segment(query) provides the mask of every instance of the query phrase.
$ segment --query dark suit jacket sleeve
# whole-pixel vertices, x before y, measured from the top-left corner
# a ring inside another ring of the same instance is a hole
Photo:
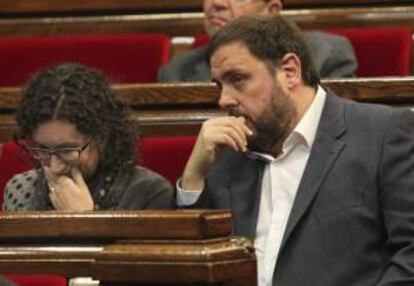
[[[173,189],[170,183],[162,176],[150,170],[140,166],[138,166],[134,176],[129,183],[116,209],[126,210],[153,209],[166,209],[175,208]]]
[[[198,48],[190,50],[175,56],[167,63],[160,67],[157,77],[158,82],[185,82],[210,81],[210,68],[207,63],[206,56],[207,46],[203,46]]]
[[[202,209],[227,209],[233,207],[230,203],[231,200],[229,191],[229,187],[235,166],[244,166],[240,159],[241,155],[227,148],[227,150],[223,150],[216,162],[211,168],[205,181],[205,186],[196,203],[187,207],[191,208]]]
[[[410,111],[396,114],[390,124],[387,135],[383,143],[383,154],[381,160],[379,183],[381,187],[379,195],[380,200],[381,212],[387,236],[387,244],[388,248],[392,253],[386,269],[376,286],[395,285],[414,285],[414,114]]]

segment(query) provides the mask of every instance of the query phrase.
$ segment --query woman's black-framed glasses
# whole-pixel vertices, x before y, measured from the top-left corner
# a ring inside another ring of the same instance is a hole
[[[68,147],[52,148],[34,147],[30,147],[31,155],[37,160],[45,164],[49,164],[53,154],[66,164],[73,165],[79,162],[81,154],[90,144],[94,139],[90,139],[85,145],[77,147]]]

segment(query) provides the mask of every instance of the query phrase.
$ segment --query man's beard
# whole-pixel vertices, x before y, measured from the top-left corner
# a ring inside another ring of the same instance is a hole
[[[254,121],[236,110],[231,110],[229,115],[240,116],[245,116],[248,127],[254,132],[252,136],[248,137],[247,143],[247,147],[249,151],[271,154],[273,155],[275,146],[282,146],[282,143],[287,137],[296,111],[288,95],[284,93],[280,86],[276,83],[272,92],[272,99],[267,109],[265,109],[261,116]]]

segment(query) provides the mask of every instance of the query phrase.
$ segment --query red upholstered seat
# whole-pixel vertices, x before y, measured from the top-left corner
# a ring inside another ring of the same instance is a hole
[[[206,45],[209,41],[210,38],[209,37],[207,34],[198,34],[194,39],[194,41],[191,47],[193,48],[197,48],[201,46]]]
[[[7,275],[6,277],[17,284],[23,286],[66,286],[67,284],[66,278],[60,276],[52,275]]]
[[[356,28],[354,29],[330,29],[325,31],[345,36],[348,38],[352,44],[355,51],[358,63],[357,77],[363,77],[386,76],[406,76],[410,74],[410,63],[412,39],[412,31],[408,28]]]
[[[159,173],[167,178],[174,185],[181,174],[190,155],[196,139],[196,136],[179,136],[175,137],[150,137],[142,139],[140,150],[141,156],[141,165],[145,166]]]
[[[356,28],[352,29],[328,29],[323,31],[344,36],[349,39],[355,51],[358,62],[357,77],[363,77],[388,76],[406,76],[410,74],[410,70],[412,37],[412,31],[408,28]],[[209,40],[208,36],[204,34],[197,35],[192,46],[194,48],[207,44]]]
[[[7,182],[16,174],[21,173],[28,170],[32,168],[33,164],[30,158],[27,154],[21,154],[20,150],[14,141],[8,141],[3,144],[2,149],[2,155],[0,158],[0,206],[3,202],[3,194],[4,188]]]
[[[103,70],[113,81],[121,83],[155,82],[158,69],[162,64],[168,61],[170,48],[169,36],[161,34],[118,34],[114,35],[93,35],[71,36],[41,37],[0,37],[0,86],[19,86],[24,84],[31,75],[40,69],[61,62],[79,62]]]

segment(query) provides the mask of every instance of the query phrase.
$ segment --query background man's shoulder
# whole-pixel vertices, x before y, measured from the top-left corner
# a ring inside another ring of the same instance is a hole
[[[175,56],[167,63],[163,65],[160,69],[158,73],[158,82],[187,82],[202,81],[206,81],[210,80],[210,69],[207,63],[206,58],[206,54],[207,46],[203,46],[198,48],[187,51],[181,54]]]
[[[352,45],[346,37],[318,31],[303,32],[304,41],[307,43],[314,61],[315,66],[322,78],[349,77],[354,77],[357,69],[357,60]]]

